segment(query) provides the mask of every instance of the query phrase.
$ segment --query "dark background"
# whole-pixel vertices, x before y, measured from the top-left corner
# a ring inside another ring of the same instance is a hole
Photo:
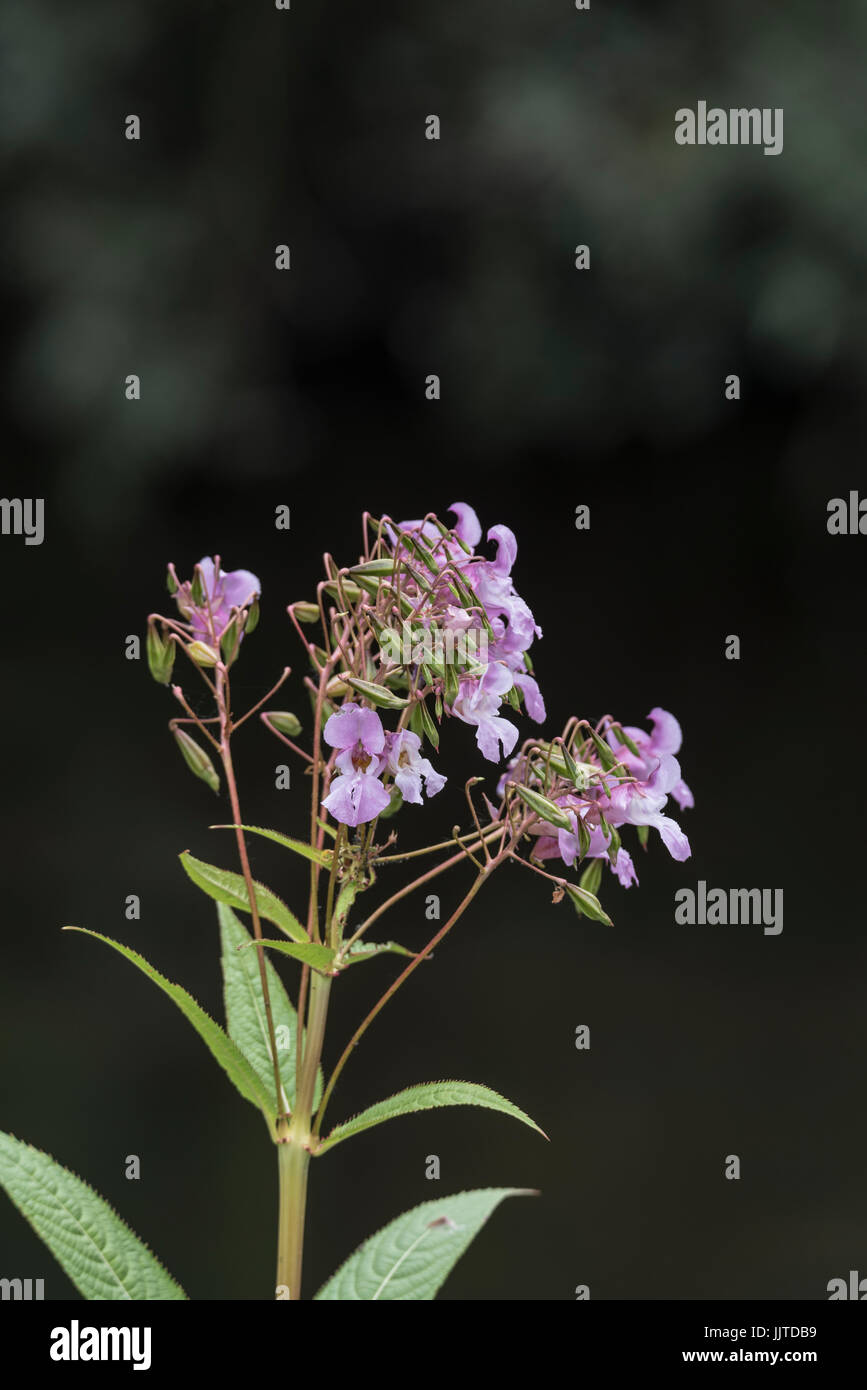
[[[571,713],[638,723],[658,703],[681,719],[692,860],[675,865],[655,837],[629,893],[606,874],[604,895],[615,929],[580,920],[529,874],[506,868],[366,1036],[330,1107],[334,1122],[414,1081],[456,1076],[489,1084],[532,1113],[553,1141],[484,1111],[431,1112],[364,1135],[312,1165],[305,1286],[309,1296],[359,1241],[414,1203],[472,1186],[519,1185],[543,1195],[503,1206],[445,1286],[446,1299],[569,1299],[586,1282],[593,1298],[817,1298],[852,1267],[867,1273],[863,872],[864,538],[827,535],[827,500],[863,488],[865,351],[862,62],[867,16],[859,4],[597,4],[581,15],[564,0],[516,4],[241,5],[11,2],[4,6],[2,312],[5,365],[4,496],[45,496],[45,544],[3,537],[3,934],[0,1023],[2,1127],[52,1153],[108,1197],[195,1299],[266,1299],[272,1295],[277,1168],[259,1116],[239,1099],[169,1000],[100,943],[58,931],[68,921],[123,939],[220,1015],[216,915],[179,868],[180,850],[232,862],[210,825],[228,809],[186,773],[164,727],[174,703],[123,650],[164,598],[163,570],[216,552],[263,579],[261,628],[245,645],[235,687],[254,700],[289,662],[298,668],[282,705],[307,713],[286,602],[313,594],[323,550],[355,559],[363,508],[409,518],[461,499],[518,533],[517,585],[545,630],[533,653],[554,733]],[[698,102],[785,108],[785,149],[676,147],[673,111]],[[674,891],[702,878],[711,886],[784,888],[784,931],[674,924]],[[246,819],[302,833],[307,783],[274,790],[278,746],[252,721],[237,742]],[[439,799],[400,818],[404,841],[443,838],[463,812],[459,782],[485,765],[467,728],[450,722],[437,763],[453,780]],[[0,1275],[47,1278],[47,1298],[73,1297],[72,1286],[6,1200],[0,1206]],[[345,977],[335,991],[326,1062],[399,967],[387,957]],[[257,841],[253,869],[299,907],[306,875]],[[421,895],[392,917],[389,933],[416,947],[429,935]],[[460,895],[466,872],[441,881],[444,913]],[[124,921],[124,896],[141,894],[142,921]],[[442,376],[442,401],[423,399],[427,373]],[[274,270],[274,246],[291,245],[292,271]],[[142,401],[123,398],[129,372],[142,375]],[[123,139],[127,114],[142,117],[141,142]],[[724,377],[739,373],[743,399],[725,401]],[[291,531],[273,529],[276,505],[292,507]],[[423,139],[427,114],[441,116],[442,140]],[[574,246],[587,242],[591,271],[573,269]],[[742,660],[724,660],[726,635],[741,636]],[[591,1025],[591,1051],[574,1050],[577,1024]],[[578,503],[591,506],[591,531],[573,528]],[[141,1157],[141,1181],[124,1180],[125,1157]],[[436,1153],[443,1179],[425,1181],[425,1156]],[[723,1178],[730,1153],[741,1156],[741,1181]]]

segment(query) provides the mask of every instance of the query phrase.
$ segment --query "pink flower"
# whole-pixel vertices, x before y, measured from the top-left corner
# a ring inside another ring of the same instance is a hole
[[[260,580],[246,569],[227,572],[218,569],[213,558],[205,557],[197,564],[202,576],[205,597],[203,603],[194,603],[192,596],[192,581],[178,583],[172,565],[169,570],[178,585],[175,600],[180,613],[192,626],[195,638],[210,645],[217,645],[230,622],[232,608],[248,608],[261,593]]]
[[[329,792],[321,804],[340,822],[354,827],[376,818],[389,804],[390,794],[378,778],[385,767],[385,760],[381,755],[385,746],[385,735],[379,716],[372,710],[349,703],[329,718],[323,731],[323,739],[332,747],[341,750],[334,763],[340,774],[332,781]]]
[[[441,790],[447,779],[436,772],[429,760],[421,755],[421,738],[408,729],[386,735],[386,766],[393,774],[395,783],[405,802],[422,804],[421,784],[424,777],[426,794],[431,797]]]

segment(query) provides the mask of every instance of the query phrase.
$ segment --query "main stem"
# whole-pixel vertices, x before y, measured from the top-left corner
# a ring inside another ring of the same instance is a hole
[[[303,1058],[300,1083],[295,1109],[285,1137],[278,1141],[279,1211],[277,1277],[278,1297],[287,1289],[290,1300],[300,1300],[308,1173],[310,1153],[313,1100],[323,1044],[331,984],[331,978],[311,972],[308,1024],[303,1043]],[[296,1046],[302,1043],[300,1021]]]

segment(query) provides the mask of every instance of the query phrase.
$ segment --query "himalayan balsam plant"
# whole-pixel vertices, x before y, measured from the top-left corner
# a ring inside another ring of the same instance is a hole
[[[232,869],[180,854],[188,878],[217,904],[226,1017],[225,1028],[131,948],[90,931],[150,978],[182,1011],[242,1096],[261,1111],[278,1159],[276,1297],[300,1299],[309,1165],[364,1131],[412,1111],[471,1104],[500,1112],[544,1133],[522,1109],[484,1085],[458,1080],[423,1081],[329,1127],[344,1069],[372,1022],[451,931],[496,871],[508,861],[524,867],[583,917],[611,925],[598,895],[605,864],[626,888],[638,882],[633,859],[621,842],[621,829],[634,825],[641,846],[654,828],[675,860],[689,857],[688,839],[665,811],[669,795],[684,809],[693,803],[676,758],[682,734],[674,717],[658,707],[650,712],[651,731],[573,716],[556,738],[532,733],[518,746],[520,718],[543,723],[545,708],[528,651],[542,632],[513,583],[516,537],[502,524],[488,531],[486,554],[477,517],[467,504],[455,504],[450,527],[431,513],[421,521],[363,520],[363,553],[357,563],[341,567],[327,554],[315,601],[291,602],[287,609],[307,663],[312,729],[306,745],[297,715],[271,706],[290,670],[251,708],[236,714],[231,677],[259,620],[260,581],[247,570],[225,571],[218,557],[202,560],[184,582],[170,564],[167,578],[177,615],[150,615],[146,642],[150,672],[180,707],[169,726],[187,767],[218,796],[226,790],[231,821],[212,828],[232,836],[238,863]],[[187,1295],[101,1197],[47,1155],[10,1136],[0,1136],[0,1180],[86,1299],[183,1299]],[[314,1295],[322,1300],[430,1300],[498,1203],[521,1189],[490,1188],[424,1202],[369,1238]],[[235,771],[234,734],[256,715],[310,776],[309,831],[305,840],[245,823]],[[421,849],[402,851],[395,826],[405,817],[430,817],[427,802],[441,794],[446,780],[436,767],[440,741],[454,718],[474,728],[479,760],[463,782],[467,827]],[[330,998],[346,971],[391,954],[405,958],[402,968],[345,1041],[325,1080],[322,1067]],[[471,872],[470,884],[452,913],[419,952],[382,936],[389,911],[449,870]],[[248,842],[262,835],[305,861],[309,880],[306,910],[296,915],[273,890],[252,877]],[[210,713],[172,680],[178,655],[207,691]],[[476,790],[484,762],[499,764],[494,800]],[[299,969],[293,1006],[281,970]]]

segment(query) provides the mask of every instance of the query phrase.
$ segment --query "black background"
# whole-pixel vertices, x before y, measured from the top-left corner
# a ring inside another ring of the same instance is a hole
[[[827,534],[827,500],[861,487],[865,350],[863,120],[857,99],[863,12],[853,5],[597,6],[581,15],[563,3],[339,6],[126,4],[8,7],[4,170],[11,196],[2,234],[5,410],[4,496],[45,496],[45,544],[3,536],[3,936],[0,1023],[3,1128],[49,1151],[108,1197],[196,1300],[271,1297],[277,1167],[258,1116],[235,1095],[169,1001],[99,943],[59,932],[70,921],[124,940],[220,1014],[215,915],[176,861],[183,848],[217,861],[226,806],[186,774],[164,726],[174,703],[123,650],[164,598],[163,570],[215,552],[263,580],[261,627],[245,645],[235,689],[254,700],[288,662],[297,668],[284,703],[306,716],[299,659],[284,604],[313,594],[324,550],[355,559],[363,509],[409,518],[461,499],[518,534],[515,580],[545,632],[533,653],[553,733],[571,713],[638,723],[659,703],[683,723],[682,769],[697,805],[681,816],[694,856],[678,866],[657,841],[636,857],[641,887],[604,886],[614,930],[580,920],[530,875],[506,868],[368,1034],[331,1104],[335,1121],[411,1082],[455,1076],[490,1084],[534,1115],[552,1143],[498,1116],[465,1109],[411,1117],[342,1146],[312,1166],[305,1280],[309,1296],[359,1241],[407,1207],[443,1192],[500,1184],[541,1189],[502,1208],[445,1286],[445,1299],[569,1299],[580,1282],[597,1298],[825,1298],[828,1279],[867,1269],[862,776],[864,537]],[[698,102],[785,108],[785,151],[676,147],[673,111]],[[784,889],[784,932],[674,924],[674,892],[703,878],[710,886]],[[242,802],[248,821],[303,833],[306,782],[274,790],[278,746],[252,721],[237,742]],[[437,763],[453,780],[439,799],[402,817],[404,840],[442,839],[462,813],[460,780],[487,771],[468,728],[450,722]],[[73,1297],[72,1287],[11,1206],[0,1206],[0,1274],[46,1279],[47,1298]],[[385,958],[340,980],[330,1021],[327,1063],[397,968]],[[256,842],[253,870],[299,906],[305,874]],[[416,947],[427,939],[421,895],[393,917],[389,933]],[[457,901],[467,874],[442,881],[443,910]],[[142,116],[142,142],[123,139],[127,113]],[[127,373],[142,375],[142,401],[123,399]],[[126,894],[141,894],[142,921],[124,921]],[[424,400],[427,373],[442,376],[442,401]],[[274,270],[274,247],[291,245],[292,271]],[[743,399],[725,401],[724,378],[739,373]],[[440,114],[442,140],[423,139],[427,114]],[[725,1156],[741,1156],[741,1181],[724,1180]],[[587,242],[592,269],[573,269],[574,246]],[[291,531],[273,528],[277,505],[291,506]],[[724,659],[727,635],[741,636],[741,661]],[[425,1156],[436,1153],[443,1179],[425,1181]],[[573,1047],[579,1023],[591,1026],[590,1052]],[[579,503],[591,506],[590,531],[573,527]],[[135,1153],[143,1178],[125,1181],[125,1156]]]

